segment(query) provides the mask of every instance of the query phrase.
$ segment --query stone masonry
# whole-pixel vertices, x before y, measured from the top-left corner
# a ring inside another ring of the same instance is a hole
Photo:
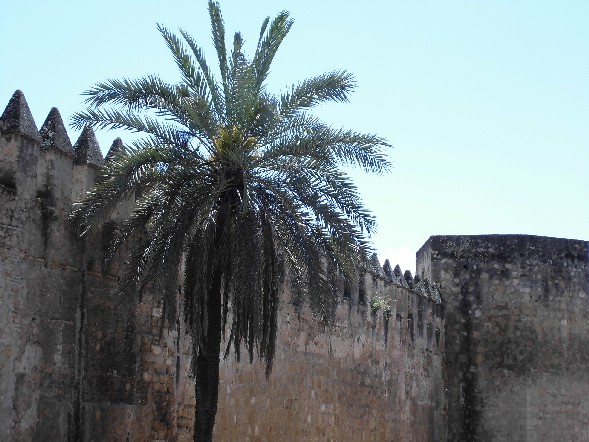
[[[215,440],[226,441],[589,441],[589,297],[589,249],[588,242],[522,235],[432,236],[417,253],[417,276],[376,262],[349,283],[333,274],[332,285],[338,299],[333,324],[326,327],[305,308],[295,309],[286,288],[279,309],[276,355],[271,376],[266,380],[261,362],[236,361],[231,353],[222,363]],[[192,344],[183,320],[180,288],[176,305],[165,305],[153,291],[123,297],[118,294],[124,250],[106,271],[102,269],[103,251],[114,224],[125,217],[134,202],[132,197],[96,235],[80,241],[67,224],[72,205],[94,184],[105,161],[122,145],[117,138],[104,159],[92,130],[87,127],[73,146],[57,109],[53,108],[38,130],[22,92],[16,91],[0,118],[0,441],[192,441],[195,399],[191,368]]]
[[[216,423],[216,440],[266,441],[445,441],[444,404],[442,362],[444,345],[443,328],[443,312],[437,292],[410,278],[406,280],[398,268],[391,278],[377,274],[366,276],[347,293],[341,282],[338,292],[350,294],[337,306],[335,326],[324,328],[307,310],[298,318],[291,306],[283,306],[279,319],[279,334],[273,371],[269,379],[265,379],[263,366],[260,362],[236,364],[231,358],[223,363],[219,406],[221,410]],[[363,291],[388,300],[388,306],[378,308],[376,303],[361,299]]]
[[[85,129],[72,147],[58,110],[53,108],[38,131],[23,94],[17,90],[0,118],[0,405],[0,441],[191,441],[195,403],[191,367],[191,341],[185,330],[181,305],[165,306],[153,292],[124,298],[117,294],[123,255],[105,273],[102,269],[102,252],[113,223],[125,216],[125,206],[96,236],[80,241],[67,225],[72,203],[94,184],[104,160],[91,128]],[[334,276],[334,289],[339,292],[335,324],[326,328],[304,308],[296,313],[285,291],[279,317],[280,329],[273,372],[267,381],[259,364],[237,363],[231,355],[222,363],[220,397],[215,436],[217,440],[307,440],[312,441],[373,440],[424,441],[444,440],[444,399],[441,367],[444,350],[444,322],[440,295],[435,286],[403,274],[398,267],[386,274],[378,265],[349,285]],[[121,144],[116,139],[105,161]]]
[[[446,311],[446,356],[445,373],[448,407],[448,441],[589,441],[589,250],[587,242],[525,235],[483,235],[479,236],[435,236],[430,238],[418,253],[418,273],[439,282],[444,295]]]

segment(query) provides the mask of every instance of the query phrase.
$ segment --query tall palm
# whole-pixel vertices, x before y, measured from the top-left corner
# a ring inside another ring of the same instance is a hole
[[[182,40],[162,26],[158,27],[171,52],[183,78],[173,85],[153,75],[134,80],[111,80],[96,85],[86,92],[89,108],[73,116],[73,127],[124,128],[144,135],[107,161],[102,178],[76,207],[72,217],[84,233],[99,226],[120,203],[137,195],[133,213],[117,228],[107,259],[125,242],[131,249],[125,289],[140,290],[148,284],[166,299],[174,299],[181,282],[186,318],[194,344],[194,366],[197,398],[195,440],[211,440],[216,413],[222,331],[228,329],[226,355],[232,345],[238,358],[242,347],[247,350],[250,361],[256,356],[266,360],[266,374],[270,373],[274,353],[280,285],[286,268],[295,302],[308,301],[315,312],[327,319],[333,293],[326,274],[327,265],[346,274],[369,252],[367,237],[375,226],[374,218],[363,206],[355,187],[341,165],[358,166],[369,172],[381,173],[390,167],[381,150],[388,145],[379,137],[329,127],[307,112],[322,101],[345,102],[354,85],[353,77],[347,72],[329,72],[301,82],[282,95],[271,95],[264,86],[273,58],[292,25],[286,11],[263,23],[254,57],[248,60],[242,52],[243,38],[236,32],[230,54],[225,47],[225,30],[218,3],[208,1],[213,38],[218,59],[220,79],[214,76],[201,50],[190,35],[181,29]]]

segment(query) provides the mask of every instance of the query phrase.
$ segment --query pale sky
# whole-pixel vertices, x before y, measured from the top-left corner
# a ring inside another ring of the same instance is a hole
[[[221,1],[228,39],[239,29],[246,39],[246,54],[252,54],[263,18],[287,9],[296,22],[275,59],[268,87],[277,94],[298,81],[327,71],[344,69],[356,75],[357,88],[349,103],[323,106],[316,113],[333,126],[379,134],[395,146],[389,153],[395,168],[383,177],[356,176],[365,203],[378,219],[379,229],[373,240],[381,261],[387,258],[414,272],[416,252],[431,234],[520,233],[589,240],[589,17],[589,1],[508,0],[478,1],[337,1],[331,0]],[[83,107],[81,93],[95,83],[110,78],[132,78],[155,73],[172,82],[180,77],[155,24],[160,23],[173,30],[184,27],[204,48],[211,65],[215,61],[205,0],[191,1],[22,1],[3,4],[0,25],[0,112],[16,89],[23,91],[39,128],[53,105],[58,107],[67,125],[72,114]],[[105,153],[115,137],[130,138],[125,133],[104,131],[96,134]],[[80,134],[69,128],[73,143]]]

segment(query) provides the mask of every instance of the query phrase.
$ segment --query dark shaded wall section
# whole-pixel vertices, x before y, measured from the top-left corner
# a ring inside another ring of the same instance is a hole
[[[432,236],[417,254],[417,273],[440,283],[446,308],[446,380],[448,404],[448,441],[474,441],[589,440],[589,374],[587,369],[589,362],[589,282],[588,243],[584,241],[521,235],[486,235],[482,236]]]
[[[182,391],[190,376],[177,377],[176,370],[187,373],[186,338],[180,346],[178,326],[168,324],[158,303],[147,294],[141,302],[136,296],[123,297],[117,294],[121,262],[115,262],[106,273],[101,270],[103,242],[102,233],[80,242],[68,226],[68,216],[74,201],[93,184],[104,161],[93,133],[87,128],[72,147],[57,108],[52,109],[42,127],[38,131],[22,92],[16,91],[0,119],[0,441],[111,441],[175,440],[182,434],[191,434],[192,420],[189,416],[179,423],[176,411],[184,406]]]

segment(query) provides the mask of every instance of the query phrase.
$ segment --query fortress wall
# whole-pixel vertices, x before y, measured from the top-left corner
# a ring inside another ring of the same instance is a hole
[[[582,441],[589,439],[589,379],[587,368],[589,361],[589,271],[588,242],[521,235],[489,235],[485,236],[435,236],[430,238],[418,253],[418,273],[441,283],[446,309],[446,338],[449,440],[506,441],[557,440]]]
[[[73,395],[71,387],[75,382],[76,351],[76,307],[81,277],[69,258],[75,254],[73,242],[62,244],[66,262],[57,262],[51,258],[58,226],[52,230],[48,219],[57,215],[48,209],[43,198],[37,198],[37,166],[41,155],[39,149],[41,138],[31,118],[18,119],[19,114],[31,115],[21,97],[14,97],[1,120],[2,137],[0,143],[0,262],[0,355],[0,384],[2,389],[0,411],[0,440],[24,440],[39,439],[37,424],[39,416],[45,416],[47,437],[63,437],[73,413]]]
[[[381,276],[368,274],[364,280],[367,297],[364,303],[358,301],[359,285],[353,288],[351,297],[337,306],[335,326],[325,328],[305,309],[299,319],[291,307],[283,302],[279,318],[279,333],[273,370],[269,379],[264,378],[264,365],[260,362],[235,364],[232,356],[222,364],[219,409],[215,433],[218,440],[263,441],[276,440],[295,441],[445,441],[444,398],[442,375],[442,363],[444,347],[443,322],[439,305],[429,294],[394,283]],[[376,296],[386,299],[390,306],[374,311],[371,305]],[[341,280],[339,289],[343,292]]]
[[[191,342],[181,317],[171,323],[155,293],[124,297],[117,294],[122,262],[118,259],[104,274],[101,269],[105,230],[80,241],[67,225],[72,202],[94,183],[104,160],[92,131],[86,128],[73,147],[57,110],[53,108],[39,131],[21,92],[17,90],[0,118],[0,427],[0,440],[23,441],[191,441],[194,418],[194,387],[190,368]],[[386,276],[378,267],[350,288],[338,281],[341,296],[334,327],[325,329],[304,308],[299,319],[285,295],[280,313],[280,325],[274,369],[269,381],[258,363],[236,362],[231,358],[222,364],[218,422],[216,433],[217,440],[378,440],[423,441],[444,440],[443,391],[441,372],[444,338],[439,293],[435,287],[396,271]],[[380,308],[373,312],[371,302],[378,299]],[[118,213],[114,222],[125,214]]]
[[[57,109],[52,109],[42,128],[38,130],[22,93],[17,90],[0,118],[0,420],[0,440],[21,441],[111,440],[116,441],[174,440],[178,431],[176,424],[176,390],[181,384],[175,380],[176,361],[170,360],[179,352],[174,330],[170,330],[157,305],[147,294],[143,304],[136,297],[124,298],[116,294],[120,263],[114,263],[107,275],[101,272],[103,239],[100,233],[81,242],[67,226],[72,202],[94,183],[103,159],[92,131],[85,130],[75,146],[71,145]]]

